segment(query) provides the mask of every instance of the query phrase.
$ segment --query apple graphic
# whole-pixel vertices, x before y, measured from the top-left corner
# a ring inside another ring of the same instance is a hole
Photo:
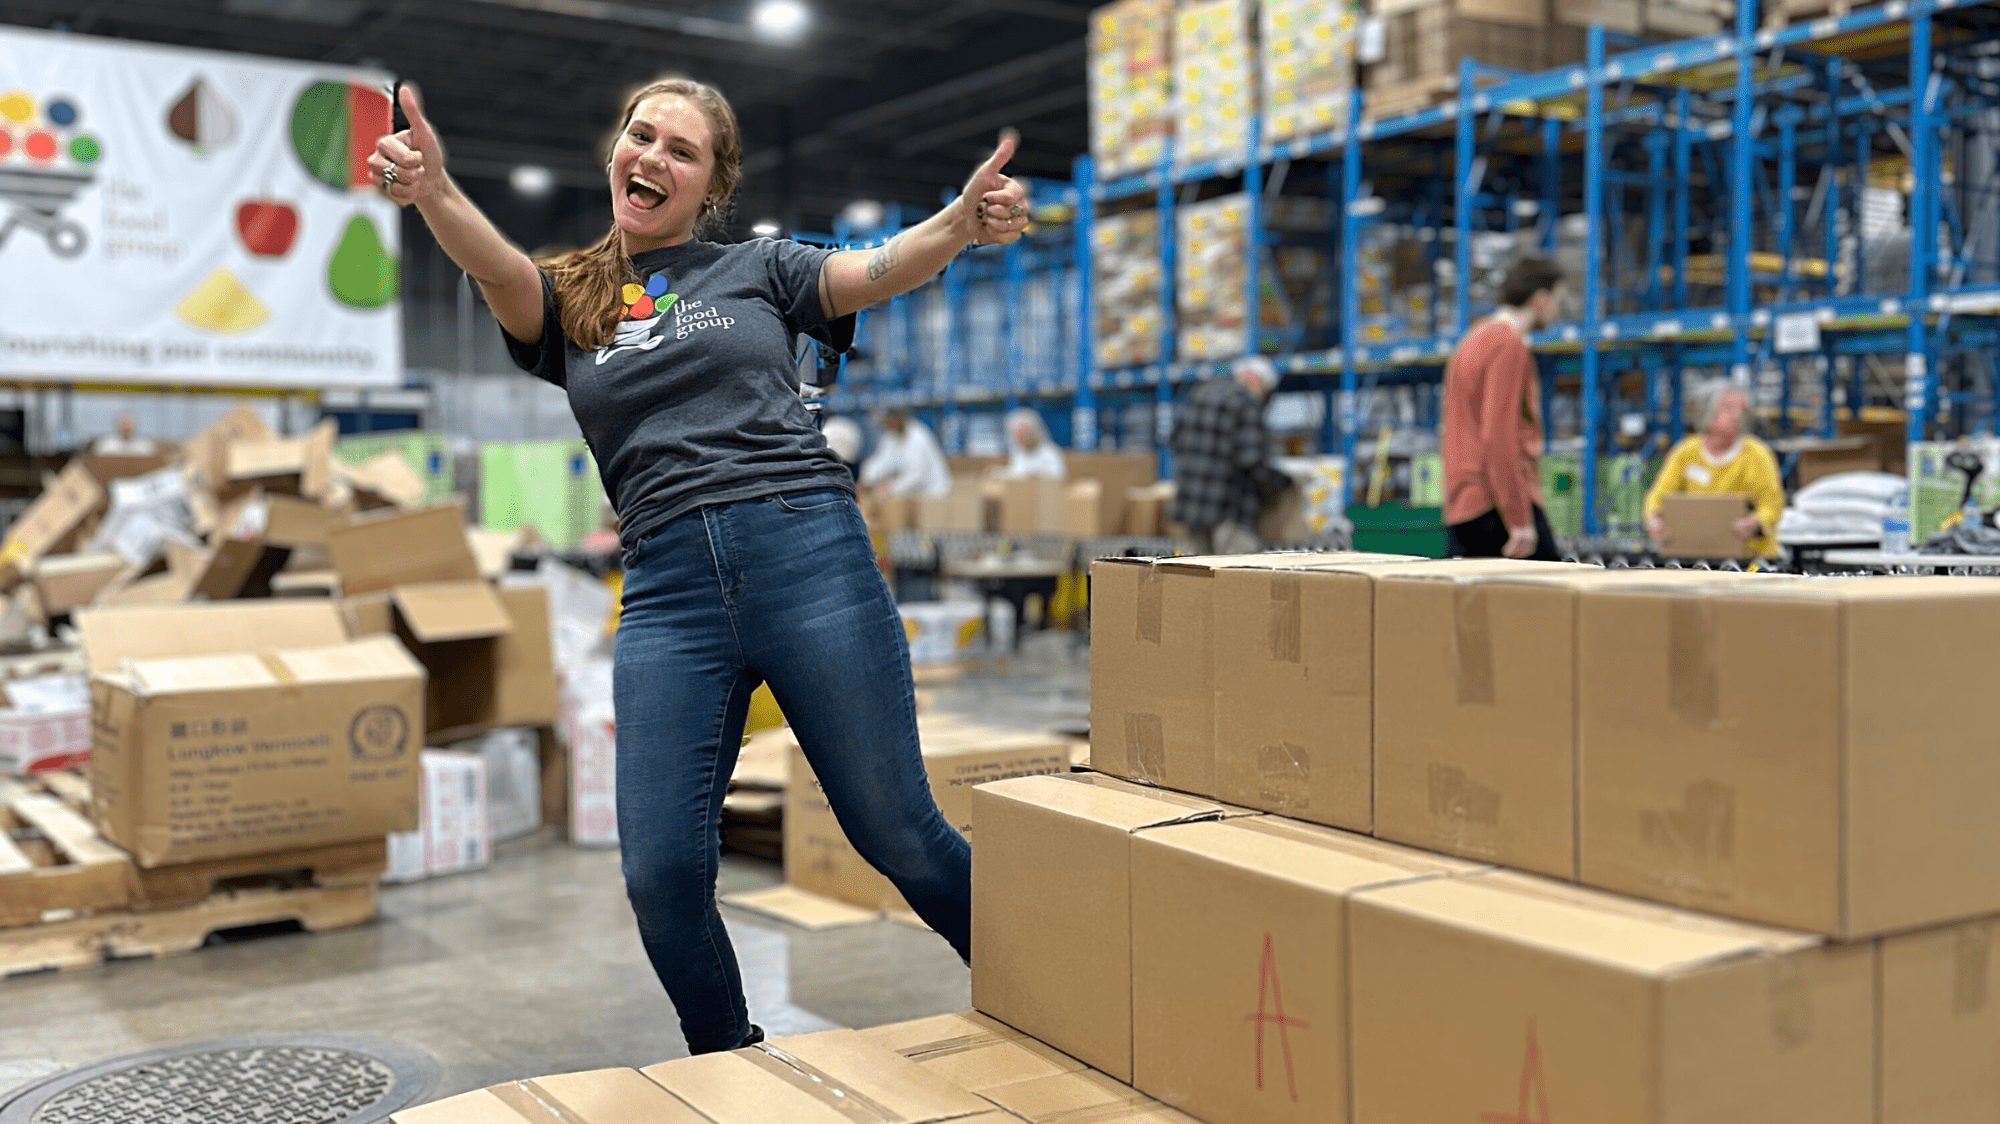
[[[297,211],[285,201],[273,198],[251,198],[240,203],[236,210],[236,223],[243,245],[254,255],[276,257],[284,256],[293,244],[298,230],[299,218]]]

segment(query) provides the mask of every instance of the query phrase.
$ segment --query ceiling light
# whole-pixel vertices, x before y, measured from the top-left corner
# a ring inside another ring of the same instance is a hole
[[[782,41],[795,39],[803,32],[810,21],[810,11],[801,0],[760,0],[753,10],[751,18],[752,25],[759,33],[770,39]]]
[[[753,233],[760,236],[768,237],[776,235],[781,229],[779,224],[775,221],[767,219],[755,223],[751,228]]]
[[[885,209],[882,203],[868,199],[859,199],[850,203],[841,211],[840,216],[855,231],[873,231],[882,224],[885,216]]]
[[[514,190],[522,195],[530,197],[541,197],[547,195],[555,185],[554,175],[547,167],[536,165],[521,165],[514,168],[509,175],[509,181]]]

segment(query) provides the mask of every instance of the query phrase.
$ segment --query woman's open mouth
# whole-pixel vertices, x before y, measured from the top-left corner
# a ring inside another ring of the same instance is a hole
[[[639,210],[651,210],[665,201],[667,194],[665,189],[641,176],[634,175],[628,181],[626,191],[627,202]]]

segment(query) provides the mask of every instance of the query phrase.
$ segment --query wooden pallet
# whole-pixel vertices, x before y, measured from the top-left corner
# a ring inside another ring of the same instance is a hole
[[[135,868],[126,853],[102,840],[85,817],[53,795],[21,783],[0,779],[0,928],[42,923],[126,907]]]
[[[108,913],[52,923],[0,930],[0,977],[91,966],[110,960],[178,955],[199,949],[212,934],[281,922],[297,922],[305,931],[314,932],[353,926],[374,918],[378,907],[378,887],[372,885],[243,890],[217,894],[195,905],[170,910]]]
[[[130,903],[135,910],[173,909],[193,905],[217,893],[251,887],[296,889],[309,887],[338,888],[369,885],[378,881],[387,868],[387,844],[383,837],[280,852],[269,852],[147,869],[133,867]]]

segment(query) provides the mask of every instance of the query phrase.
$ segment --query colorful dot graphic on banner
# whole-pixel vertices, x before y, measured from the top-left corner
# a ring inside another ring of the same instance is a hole
[[[668,284],[663,274],[656,273],[649,277],[645,283],[627,283],[621,290],[620,295],[625,307],[624,315],[626,319],[642,320],[664,312],[677,301],[677,294],[667,292]]]
[[[265,323],[271,312],[225,267],[219,267],[211,273],[175,307],[177,314],[191,326],[213,333],[230,334],[246,331]]]
[[[96,163],[103,154],[99,140],[85,132],[66,138],[61,133],[80,124],[83,112],[75,100],[66,95],[54,95],[38,105],[36,99],[25,91],[16,89],[0,94],[0,121],[21,127],[17,131],[0,124],[0,160],[18,152],[34,164],[52,165],[67,151],[70,160],[80,167]]]
[[[203,154],[226,145],[236,137],[237,124],[235,111],[205,78],[196,77],[168,109],[166,123],[170,133],[193,147],[198,153]]]
[[[396,259],[387,251],[373,222],[365,214],[356,214],[350,221],[329,263],[328,272],[329,288],[336,299],[353,308],[366,310],[384,307],[396,297],[400,285]]]
[[[386,93],[368,86],[320,81],[303,90],[294,106],[291,127],[293,148],[311,175],[337,189],[373,189],[373,175],[366,163],[380,137],[391,131],[390,105]]]

